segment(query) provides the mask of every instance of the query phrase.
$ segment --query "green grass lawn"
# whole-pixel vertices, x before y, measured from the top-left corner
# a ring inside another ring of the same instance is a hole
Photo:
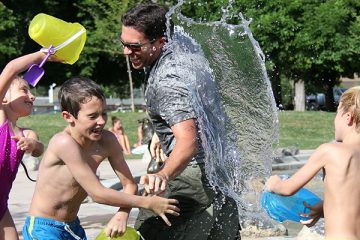
[[[334,127],[333,120],[336,113],[318,112],[313,111],[309,112],[281,111],[279,115],[280,119],[280,132],[279,147],[286,147],[295,146],[301,149],[315,149],[322,143],[330,141],[334,139]],[[46,147],[50,139],[55,133],[61,131],[66,126],[66,122],[61,117],[60,113],[51,113],[47,114],[43,114],[33,115],[19,120],[19,126],[31,128],[37,132],[42,142],[43,142]],[[111,127],[111,116],[116,115],[122,120],[125,131],[129,138],[131,147],[137,140],[137,130],[138,124],[137,120],[145,116],[145,113],[133,112],[128,112],[124,113],[108,113],[109,119],[106,128]],[[127,159],[135,159],[142,156],[137,155],[126,156]]]
[[[302,112],[288,111],[284,111],[279,114],[280,122],[280,132],[279,147],[297,146],[300,149],[313,149],[317,148],[320,144],[334,140],[334,121],[335,113],[331,112],[320,112],[314,111]]]
[[[28,117],[22,118],[18,121],[18,126],[30,128],[35,130],[46,147],[51,137],[56,133],[63,130],[66,125],[66,121],[62,118],[60,113],[51,113],[47,114],[42,114],[32,115]],[[122,121],[123,126],[127,135],[128,135],[131,148],[135,142],[136,143],[138,138],[137,136],[138,120],[146,116],[144,112],[138,112],[114,113],[108,112],[108,121],[106,127],[107,130],[111,125],[111,117],[115,116],[119,117]],[[126,159],[136,159],[141,158],[141,155],[131,155],[126,157]]]

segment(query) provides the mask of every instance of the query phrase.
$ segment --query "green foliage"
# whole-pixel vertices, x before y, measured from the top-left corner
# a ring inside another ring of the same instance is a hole
[[[356,0],[240,0],[233,1],[223,0],[186,0],[182,9],[183,14],[197,21],[217,21],[225,17],[228,23],[237,24],[240,20],[240,11],[248,19],[252,19],[250,26],[255,38],[260,44],[267,58],[266,64],[273,87],[276,99],[281,102],[282,86],[287,94],[287,86],[283,79],[294,80],[304,79],[308,90],[319,91],[324,86],[329,90],[337,84],[341,75],[352,76],[354,72],[359,72],[360,60],[360,1]],[[72,65],[49,63],[45,64],[46,74],[39,84],[46,87],[54,82],[59,85],[66,79],[72,76],[81,75],[89,77],[109,88],[109,95],[123,95],[128,91],[129,87],[126,65],[118,39],[121,30],[120,17],[129,7],[144,1],[126,0],[121,1],[113,0],[82,0],[76,1],[62,0],[2,0],[0,4],[0,66],[4,67],[10,59],[39,49],[38,45],[29,38],[27,31],[28,25],[33,17],[38,13],[43,12],[59,18],[69,22],[79,22],[87,28],[87,42],[78,62]],[[141,85],[142,75],[134,70],[133,75],[135,88]],[[172,6],[177,3],[177,0],[158,0],[157,2]]]
[[[265,1],[244,0],[236,2],[234,9],[242,11],[247,17],[254,19],[250,26],[256,38],[259,42],[268,59],[266,59],[274,64],[267,64],[270,76],[273,81],[284,75],[289,79],[296,80],[304,80],[309,89],[320,89],[325,86],[324,90],[328,91],[327,99],[332,99],[332,87],[339,83],[339,76],[352,74],[359,71],[359,48],[360,44],[358,32],[359,28],[359,1],[347,0],[279,0]]]
[[[19,49],[18,48],[21,42],[17,34],[14,30],[18,24],[18,19],[14,13],[14,12],[7,8],[4,4],[0,2],[0,64],[5,65],[8,59],[13,56],[17,53]]]

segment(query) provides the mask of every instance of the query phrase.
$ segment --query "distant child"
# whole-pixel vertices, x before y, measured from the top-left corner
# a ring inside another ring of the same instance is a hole
[[[8,200],[10,191],[18,170],[19,165],[25,152],[31,153],[32,156],[40,156],[43,152],[44,147],[42,143],[38,141],[38,138],[35,132],[29,129],[24,129],[17,127],[17,120],[22,117],[29,116],[32,112],[33,103],[36,97],[30,91],[28,83],[22,78],[17,75],[24,71],[33,63],[40,63],[46,55],[40,52],[36,52],[15,59],[9,62],[3,70],[0,76],[0,141],[1,150],[0,153],[0,239],[12,240],[13,239],[18,239],[18,235],[12,218],[8,209]]]
[[[268,190],[283,195],[292,195],[311,180],[315,176],[319,170],[324,169],[324,192],[323,211],[325,222],[325,235],[326,239],[349,240],[360,240],[360,132],[360,87],[354,87],[347,90],[341,97],[334,123],[335,123],[335,137],[337,142],[322,144],[314,153],[303,167],[299,170],[290,178],[282,181],[278,176],[271,176],[266,185]],[[312,213],[311,218],[317,218],[321,213],[321,209],[312,208]]]
[[[51,140],[41,162],[36,186],[29,212],[23,230],[24,239],[67,239],[86,239],[84,230],[81,226],[77,215],[82,201],[89,195],[95,202],[120,207],[120,209],[107,225],[107,235],[113,237],[125,232],[130,209],[133,207],[146,208],[150,209],[160,216],[169,226],[170,224],[165,214],[171,214],[177,216],[179,209],[174,205],[178,202],[173,199],[166,199],[154,195],[149,197],[136,196],[137,186],[124,159],[121,148],[114,134],[104,129],[107,121],[106,100],[102,90],[96,83],[89,79],[78,77],[64,82],[59,92],[59,96],[62,112],[62,116],[67,123],[67,127],[61,132],[54,135]],[[122,184],[123,188],[122,192],[117,191],[103,186],[95,175],[96,170],[104,158],[108,160]]]
[[[124,154],[127,155],[131,154],[130,145],[128,137],[125,133],[125,131],[122,125],[122,124],[121,120],[117,117],[116,116],[112,116],[111,121],[112,119],[112,127],[108,129],[110,131],[115,134],[115,135],[119,142],[122,148]]]

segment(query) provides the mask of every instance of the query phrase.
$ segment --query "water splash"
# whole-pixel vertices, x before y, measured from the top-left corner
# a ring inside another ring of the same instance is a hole
[[[234,199],[238,204],[240,221],[247,219],[258,224],[267,224],[262,221],[253,219],[261,217],[255,215],[261,211],[258,202],[259,194],[263,188],[263,181],[271,174],[271,165],[274,152],[274,146],[278,141],[278,116],[270,82],[265,69],[265,57],[249,28],[250,21],[246,20],[240,12],[239,16],[242,22],[238,25],[226,24],[229,5],[224,11],[221,21],[209,23],[200,23],[181,15],[181,6],[185,2],[181,0],[175,7],[171,8],[168,14],[168,19],[172,19],[176,26],[173,38],[178,43],[170,43],[176,57],[178,72],[194,90],[192,94],[194,107],[196,111],[200,134],[205,155],[206,174],[212,185],[218,187],[221,191]],[[180,69],[191,70],[185,72]]]

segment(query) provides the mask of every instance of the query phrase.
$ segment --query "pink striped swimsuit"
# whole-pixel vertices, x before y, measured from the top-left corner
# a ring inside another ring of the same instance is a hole
[[[0,125],[0,148],[1,146],[0,154],[0,219],[2,219],[8,207],[8,202],[9,194],[16,176],[20,162],[25,152],[21,150],[17,150],[16,141],[11,138],[14,134],[10,128],[7,119],[1,127]]]

